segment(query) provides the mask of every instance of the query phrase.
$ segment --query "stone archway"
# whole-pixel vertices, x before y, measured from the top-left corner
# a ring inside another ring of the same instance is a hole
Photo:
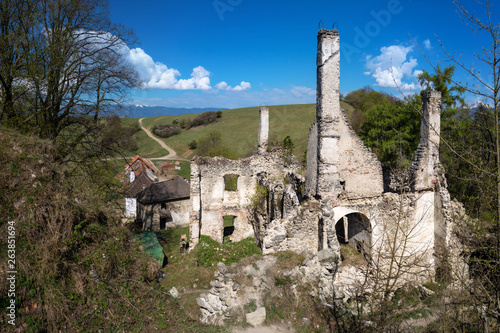
[[[333,208],[334,214],[335,230],[337,239],[340,245],[348,245],[359,251],[366,256],[371,256],[371,242],[372,230],[369,218],[361,212],[345,207],[337,207]]]

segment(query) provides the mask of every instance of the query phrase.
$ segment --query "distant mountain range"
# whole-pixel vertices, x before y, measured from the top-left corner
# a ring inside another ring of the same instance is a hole
[[[200,113],[210,111],[227,110],[223,108],[176,108],[160,106],[129,105],[112,111],[116,112],[120,117],[136,118],[151,117],[160,116],[181,115],[185,114]]]

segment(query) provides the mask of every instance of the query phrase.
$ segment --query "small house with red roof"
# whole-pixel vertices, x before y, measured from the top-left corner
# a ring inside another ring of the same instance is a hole
[[[128,218],[136,215],[137,207],[137,200],[136,198],[138,194],[152,184],[159,181],[155,175],[153,166],[137,154],[130,162],[125,165],[124,191],[125,201],[125,214]]]

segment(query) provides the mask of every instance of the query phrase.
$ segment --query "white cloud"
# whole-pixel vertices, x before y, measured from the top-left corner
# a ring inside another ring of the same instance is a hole
[[[152,57],[147,54],[140,48],[137,48],[130,50],[129,59],[132,65],[134,65],[139,74],[144,81],[143,88],[175,89],[177,82],[177,76],[180,76],[180,72],[175,69],[172,69],[161,63],[153,61]]]
[[[152,57],[139,48],[134,49],[130,50],[129,57],[130,62],[135,66],[139,74],[144,81],[143,88],[171,89],[184,90],[192,89],[201,90],[207,90],[211,89],[209,75],[211,73],[201,66],[194,68],[190,79],[177,79],[181,74],[177,69],[169,68],[166,65],[159,62],[154,62]]]
[[[314,96],[316,95],[316,91],[317,90],[302,86],[294,86],[290,91],[294,96],[298,98],[310,96]]]
[[[410,57],[407,59],[408,53],[412,51],[412,46],[406,47],[398,45],[387,46],[380,49],[381,54],[375,57],[370,55],[366,57],[366,66],[369,71],[364,74],[371,75],[376,81],[378,86],[388,88],[399,88],[403,90],[410,90],[417,89],[418,85],[413,82],[403,82],[403,78],[412,79],[417,75],[419,71],[414,69],[418,64],[416,59]]]
[[[228,86],[228,84],[224,81],[220,82],[215,85],[215,88],[219,90],[238,91],[243,91],[248,90],[251,88],[251,84],[249,82],[241,81],[242,82],[238,85],[234,87]]]
[[[158,89],[185,90],[203,90],[207,91],[212,89],[210,82],[210,72],[202,66],[194,67],[190,79],[180,79],[181,74],[178,70],[171,68],[164,64],[159,62],[155,62],[150,55],[140,48],[129,49],[125,45],[124,53],[128,53],[128,60],[136,69],[143,81],[142,88],[147,89],[153,88]],[[251,83],[243,81],[234,87],[228,86],[226,82],[222,81],[214,86],[217,90],[244,91],[251,89]]]
[[[207,90],[211,89],[209,75],[211,73],[201,66],[197,66],[199,67],[194,68],[192,74],[191,73],[192,78],[188,79],[181,79],[174,85],[174,89],[189,90],[187,89],[203,90]]]
[[[423,44],[424,44],[425,49],[430,49],[432,48],[431,43],[429,39],[425,39],[427,40],[424,40]]]
[[[217,83],[215,86],[216,89],[221,90],[226,90],[228,86],[226,82],[222,81],[222,82]]]
[[[137,72],[143,82],[141,88],[146,89],[196,90],[212,90],[210,83],[210,72],[202,66],[194,67],[190,78],[186,79],[180,79],[181,74],[177,69],[171,68],[160,62],[155,62],[151,56],[146,53],[143,49],[139,48],[130,49],[121,39],[107,32],[78,30],[76,37],[82,41],[81,47],[85,50],[90,51],[98,51],[102,48],[107,51],[109,47],[124,57]],[[234,87],[229,86],[223,81],[216,85],[217,89],[239,91],[249,90],[251,87],[251,83],[243,81],[238,85]]]

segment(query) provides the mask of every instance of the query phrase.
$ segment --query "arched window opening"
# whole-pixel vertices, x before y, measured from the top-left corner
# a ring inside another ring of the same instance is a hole
[[[364,257],[366,261],[370,258],[371,236],[370,223],[367,217],[359,213],[350,213],[341,217],[336,223],[335,228],[338,241],[341,246],[342,261],[348,259],[347,256],[351,257],[349,261],[360,262],[359,258],[355,258],[359,256],[360,258]]]

